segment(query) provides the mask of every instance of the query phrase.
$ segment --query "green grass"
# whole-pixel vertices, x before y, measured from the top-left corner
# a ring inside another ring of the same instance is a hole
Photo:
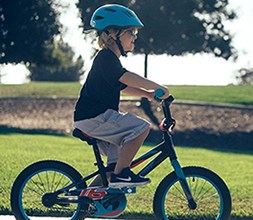
[[[79,93],[81,86],[81,84],[76,82],[77,83],[69,82],[32,82],[32,83],[16,85],[10,85],[0,84],[0,98],[5,97],[77,97]]]
[[[170,89],[172,94],[178,99],[188,100],[199,101],[208,102],[225,103],[242,104],[249,105],[253,105],[253,86],[251,85],[230,85],[226,86],[169,86]]]
[[[253,86],[247,85],[239,86],[231,85],[226,86],[168,86],[171,92],[177,100],[187,100],[208,102],[227,103],[253,105]],[[33,83],[18,85],[6,85],[0,84],[0,98],[9,97],[73,97],[78,97],[81,86],[81,83],[65,83],[43,82],[31,82]]]
[[[9,200],[10,190],[14,180],[21,170],[30,164],[36,161],[46,159],[55,159],[64,161],[74,166],[81,174],[86,174],[94,169],[92,165],[95,160],[93,155],[92,150],[89,146],[85,146],[78,140],[70,136],[58,135],[18,134],[12,133],[0,134],[0,149],[1,153],[0,170],[1,181],[0,190],[1,194],[0,199],[0,214],[6,213],[10,213],[10,207]],[[253,164],[253,151],[248,153],[236,151],[220,151],[197,148],[179,147],[176,148],[181,165],[197,165],[209,168],[218,173],[226,182],[231,192],[233,203],[233,219],[253,219],[253,180],[252,176]],[[128,196],[128,205],[126,210],[124,216],[133,219],[139,217],[147,219],[152,219],[152,201],[155,189],[164,176],[170,172],[171,168],[168,161],[158,167],[156,171],[151,173],[150,176],[153,182],[145,187],[139,187],[136,194]],[[147,151],[150,147],[146,146],[142,148],[140,153]]]
[[[9,198],[11,186],[17,175],[29,164],[39,160],[48,159],[55,159],[64,161],[72,165],[84,175],[93,170],[94,166],[90,165],[95,161],[92,151],[89,146],[85,146],[78,140],[68,136],[60,135],[46,135],[46,132],[39,135],[37,131],[28,133],[19,134],[12,132],[0,133],[0,149],[1,153],[0,168],[0,214],[10,214],[10,206]],[[225,151],[220,151],[197,148],[177,147],[177,151],[182,165],[198,165],[210,168],[219,174],[226,182],[230,189],[233,202],[233,210],[232,212],[234,220],[253,220],[253,180],[252,176],[253,164],[253,152]],[[187,100],[208,102],[227,103],[253,105],[253,86],[236,86],[230,85],[228,86],[168,86],[171,92],[177,100]],[[50,83],[46,82],[34,83],[19,85],[4,85],[0,84],[0,98],[11,97],[77,97],[81,88],[81,84],[77,83]],[[153,182],[145,187],[141,187],[137,189],[137,194],[128,196],[128,205],[126,210],[124,216],[133,219],[141,218],[144,219],[152,219],[152,201],[155,189],[164,176],[171,171],[170,165],[165,163],[158,167],[156,171],[149,174]],[[150,148],[147,146],[142,148],[140,153],[142,153]]]

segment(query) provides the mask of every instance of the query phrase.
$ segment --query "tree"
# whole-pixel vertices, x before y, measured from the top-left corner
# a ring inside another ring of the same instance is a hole
[[[89,21],[95,9],[102,5],[109,3],[115,3],[124,5],[134,10],[143,22],[145,26],[143,30],[139,31],[138,38],[135,45],[135,53],[140,53],[145,55],[144,67],[145,73],[145,78],[147,75],[148,55],[152,53],[157,54],[181,55],[185,53],[190,53],[194,54],[200,52],[205,52],[212,53],[216,56],[228,59],[231,57],[236,58],[236,52],[231,44],[231,36],[224,28],[223,21],[227,19],[235,19],[235,12],[229,11],[226,7],[228,4],[228,0],[118,0],[114,1],[104,0],[79,0],[77,5],[81,12],[82,21],[84,25],[84,29],[89,29]],[[142,105],[145,111],[151,114],[151,109],[149,104],[146,100],[142,100]],[[153,122],[158,123],[155,119]]]
[[[84,73],[82,68],[84,63],[80,55],[75,62],[74,60],[74,53],[71,47],[66,43],[64,43],[61,39],[52,44],[48,45],[44,51],[44,57],[48,59],[42,64],[38,64],[34,63],[30,64],[29,69],[31,73],[30,78],[33,81],[80,81],[80,76]]]
[[[21,63],[19,62],[28,63],[32,62],[38,64],[43,62],[44,57],[43,56],[46,45],[53,43],[54,36],[59,34],[60,25],[57,19],[57,14],[53,7],[53,0],[38,0],[34,1],[28,0],[17,1],[13,0],[0,0],[0,63]]]
[[[253,85],[253,68],[242,68],[238,71],[238,75],[236,77],[239,83],[240,84],[245,85],[243,84]]]
[[[133,9],[143,22],[145,26],[139,33],[137,43],[136,41],[135,53],[145,54],[145,76],[147,73],[147,59],[149,54],[160,54],[181,55],[185,53],[192,53],[205,52],[212,53],[216,56],[228,59],[231,57],[236,58],[236,52],[231,44],[231,36],[224,28],[223,21],[227,19],[231,19],[235,18],[235,12],[227,10],[228,0],[168,0],[161,0],[157,1],[151,0],[120,0],[114,1],[102,0],[79,0],[78,4],[77,4],[81,12],[81,16],[85,29],[89,29],[89,21],[94,10],[100,6],[107,3],[116,3],[124,5]]]

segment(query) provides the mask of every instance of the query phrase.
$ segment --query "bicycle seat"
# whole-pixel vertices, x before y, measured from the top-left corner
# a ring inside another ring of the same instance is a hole
[[[91,137],[79,129],[77,128],[75,128],[72,133],[73,136],[82,140],[83,141],[85,141],[90,145],[94,144],[96,140],[95,138]]]

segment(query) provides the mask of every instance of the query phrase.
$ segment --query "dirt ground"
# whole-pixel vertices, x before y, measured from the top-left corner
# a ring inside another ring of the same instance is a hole
[[[247,150],[253,150],[253,107],[251,106],[244,108],[240,106],[220,105],[208,105],[196,103],[185,103],[176,101],[172,106],[171,110],[173,116],[177,122],[176,128],[173,132],[173,136],[175,145],[200,147],[238,149]],[[0,133],[10,133],[14,132],[27,133],[39,133],[48,134],[57,132],[66,133],[71,133],[73,124],[73,111],[76,99],[66,98],[55,99],[53,98],[4,98],[0,100]],[[149,120],[140,107],[140,101],[122,101],[120,107],[121,111],[126,111],[135,113]],[[148,138],[149,142],[159,143],[161,135],[156,126],[152,123],[152,129]],[[158,104],[153,104],[152,108],[159,121],[163,118],[161,109]]]

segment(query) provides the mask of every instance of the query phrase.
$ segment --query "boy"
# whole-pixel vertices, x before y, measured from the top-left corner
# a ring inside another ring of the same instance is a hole
[[[120,92],[136,96],[145,97],[151,100],[154,98],[154,91],[159,88],[163,90],[164,94],[163,98],[169,97],[169,92],[167,88],[154,82],[140,76],[123,68],[119,59],[120,56],[126,56],[127,52],[133,51],[135,42],[139,28],[143,27],[142,23],[133,11],[121,5],[112,4],[110,5],[105,5],[99,8],[94,12],[90,22],[93,29],[97,30],[98,34],[98,42],[101,49],[96,56],[86,81],[81,90],[79,99],[76,104],[74,115],[74,127],[78,128],[90,136],[100,140],[98,143],[101,154],[106,155],[108,164],[116,163],[116,166],[110,178],[109,187],[118,187],[143,185],[149,183],[151,179],[134,174],[130,169],[130,165],[134,157],[143,143],[149,132],[149,122],[133,114],[119,112],[119,108]],[[91,185],[99,185],[101,179],[97,178]]]

